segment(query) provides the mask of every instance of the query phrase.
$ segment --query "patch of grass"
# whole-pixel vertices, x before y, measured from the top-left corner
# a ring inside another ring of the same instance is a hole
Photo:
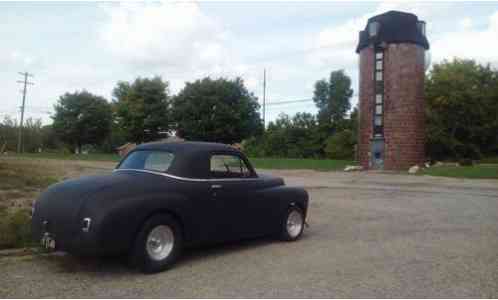
[[[498,164],[498,156],[494,156],[496,157],[487,157],[480,160],[480,163],[491,164]]]
[[[313,159],[295,159],[273,158],[251,158],[250,160],[255,168],[264,169],[308,169],[320,171],[333,171],[342,170],[348,165],[353,165],[356,163],[354,161],[342,160],[331,160],[323,159],[325,160]]]
[[[0,249],[23,247],[32,246],[31,235],[31,217],[30,206],[38,191],[58,181],[59,171],[55,170],[46,164],[39,161],[24,159],[0,159]]]
[[[25,153],[21,154],[13,154],[8,156],[15,157],[21,157],[43,159],[73,160],[96,161],[112,161],[119,162],[121,158],[118,154],[104,153],[100,153],[82,154],[78,155],[74,154],[54,153]]]
[[[31,220],[30,211],[27,209],[19,209],[13,212],[9,213],[7,209],[3,208],[0,212],[0,249],[14,248],[25,247],[32,245],[31,230]]]
[[[342,170],[348,165],[352,165],[356,162],[345,160],[311,159],[296,159],[274,158],[249,158],[255,168],[268,169],[309,169],[323,171],[329,171]],[[95,153],[86,155],[64,154],[54,153],[25,153],[27,154],[15,155],[11,155],[14,157],[20,157],[44,159],[74,160],[97,161],[109,161],[120,162],[120,157],[116,154],[99,154]]]
[[[423,175],[439,176],[459,178],[480,179],[498,179],[498,164],[496,165],[485,165],[463,166],[458,167],[456,166],[449,166],[433,167],[425,169],[420,173]]]
[[[19,198],[24,197],[26,193],[22,191],[17,190],[13,189],[15,190],[7,190],[1,193],[0,196],[0,201],[5,199],[6,200],[14,198]]]
[[[4,161],[0,161],[0,190],[7,190],[12,189],[29,190],[35,188],[44,188],[58,181],[57,177],[46,168],[38,164],[3,160]]]

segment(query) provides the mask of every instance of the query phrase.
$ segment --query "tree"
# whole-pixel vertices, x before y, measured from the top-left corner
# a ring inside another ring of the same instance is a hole
[[[318,108],[319,109],[318,116],[318,120],[321,125],[325,125],[333,127],[341,122],[345,117],[351,106],[350,102],[353,92],[351,88],[351,78],[345,74],[343,70],[330,72],[329,80],[323,79],[316,82],[315,85],[313,100]]]
[[[322,156],[322,142],[319,134],[317,122],[315,116],[309,113],[298,113],[291,118],[287,114],[282,114],[274,121],[270,122],[267,129],[262,136],[252,138],[247,140],[244,144],[244,150],[251,156],[289,157],[294,158],[316,158]]]
[[[80,152],[83,145],[90,144],[99,144],[108,136],[112,117],[111,113],[110,104],[102,97],[94,95],[86,91],[81,92],[67,93],[60,97],[57,103],[54,107],[55,111],[53,118],[53,129],[60,140]]]
[[[23,127],[23,151],[30,152],[36,152],[43,147],[43,143],[42,124],[40,119],[34,120],[32,118],[28,118],[25,123]]]
[[[327,158],[334,159],[353,159],[354,153],[354,146],[356,138],[351,130],[347,129],[336,133],[328,138],[326,142],[325,153],[326,151]]]
[[[498,151],[498,74],[488,66],[477,65],[473,60],[455,59],[451,62],[447,61],[434,65],[426,81],[427,136],[428,140],[427,147],[429,156],[434,159],[457,158],[469,158],[476,159],[480,157],[481,153],[488,154]]]
[[[137,78],[133,83],[123,82],[118,82],[117,87],[113,89],[114,103],[116,106],[115,113],[115,117],[117,124],[125,134],[128,140],[138,143],[146,142],[156,140],[162,136],[166,135],[170,128],[171,123],[169,111],[170,106],[169,83],[164,81],[159,77],[155,77],[151,79],[145,78]]]
[[[309,113],[301,112],[302,113],[297,113],[292,117],[290,126],[287,128],[287,132],[289,145],[287,145],[288,153],[288,157],[303,158],[314,158],[321,155],[321,147],[322,149],[321,141],[315,116]]]
[[[0,152],[5,145],[4,151],[16,151],[18,135],[18,130],[19,128],[16,120],[6,115],[1,123],[0,121]]]
[[[61,146],[62,146],[53,128],[53,124],[42,126],[41,131],[41,135],[42,147],[44,151],[48,149],[54,150],[62,148]]]
[[[229,80],[222,78],[214,80],[208,77],[191,83],[188,83],[173,100],[173,113],[174,119],[177,124],[177,130],[181,131],[183,137],[190,140],[197,140],[219,142],[229,144],[242,141],[244,139],[253,135],[258,134],[262,131],[262,126],[260,116],[258,112],[259,105],[255,96],[246,89],[242,79],[238,78],[233,80]]]

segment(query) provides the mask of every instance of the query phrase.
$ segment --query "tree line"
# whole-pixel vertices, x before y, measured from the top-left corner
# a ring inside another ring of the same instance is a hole
[[[274,121],[270,122],[267,129],[260,135],[254,136],[244,142],[244,148],[250,156],[262,157],[313,158],[353,159],[357,133],[357,107],[350,113],[352,95],[351,80],[343,70],[332,71],[327,79],[318,80],[314,86],[313,101],[318,109],[317,114],[303,113],[298,113],[291,117],[286,114],[282,114]]]
[[[188,140],[203,140],[231,144],[260,133],[263,129],[259,112],[259,105],[256,97],[248,91],[241,78],[229,79],[222,78],[212,79],[208,77],[188,83],[177,95],[171,95],[168,82],[159,77],[138,78],[132,82],[119,81],[113,90],[111,101],[84,90],[61,95],[54,106],[53,123],[42,128],[56,141],[40,140],[31,140],[27,135],[24,149],[29,152],[36,151],[40,148],[55,150],[65,148],[69,151],[79,153],[90,148],[96,151],[112,152],[116,147],[128,142],[141,143],[160,140],[174,133]],[[0,144],[7,142],[7,150],[14,151],[15,142],[13,138],[17,137],[17,126],[12,119],[8,118],[0,124]],[[31,127],[28,123],[22,132],[32,132]]]
[[[498,156],[498,71],[489,65],[478,64],[473,60],[455,58],[451,61],[445,60],[437,64],[426,74],[425,87],[426,113],[426,155],[429,160],[456,160],[465,159],[478,160],[485,156]],[[256,156],[270,156],[300,158],[317,158],[350,159],[354,158],[354,151],[358,135],[358,111],[356,106],[347,117],[352,93],[349,78],[341,71],[331,72],[329,80],[319,80],[315,85],[313,100],[318,108],[317,115],[299,113],[292,117],[283,114],[275,121],[270,123],[263,135],[251,138],[246,141],[248,154]]]
[[[356,107],[351,110],[351,98],[353,94],[350,77],[342,70],[331,71],[328,78],[319,80],[314,84],[313,101],[318,109],[317,114],[301,112],[291,116],[283,114],[263,128],[257,97],[248,91],[241,78],[229,79],[224,78],[214,79],[208,77],[190,82],[176,95],[171,94],[168,82],[159,77],[137,79],[131,82],[118,82],[113,91],[111,101],[82,90],[60,96],[54,108],[53,124],[44,126],[38,121],[28,120],[25,129],[25,151],[67,148],[70,152],[90,147],[97,151],[111,152],[118,146],[126,142],[144,143],[165,138],[173,132],[188,140],[201,140],[232,144],[242,142],[244,149],[249,156],[272,157],[353,159],[358,132],[358,111]],[[483,156],[498,155],[498,71],[487,65],[481,65],[472,60],[455,59],[435,64],[426,76],[425,93],[426,102],[427,156],[433,159],[456,159],[465,158],[478,159]],[[6,142],[8,148],[15,147],[16,123],[8,118],[0,124],[0,146]]]

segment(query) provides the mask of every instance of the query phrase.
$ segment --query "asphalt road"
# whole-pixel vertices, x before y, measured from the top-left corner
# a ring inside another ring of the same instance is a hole
[[[0,258],[0,297],[101,297],[105,298],[124,297],[200,297],[204,298],[247,297],[293,298],[298,297],[382,297],[453,298],[470,297],[475,298],[498,297],[498,181],[469,180],[371,173],[323,173],[308,171],[274,171],[284,176],[288,184],[306,186],[311,196],[309,219],[310,226],[300,241],[289,243],[266,239],[213,247],[189,250],[171,271],[150,275],[143,275],[129,270],[120,259],[79,259],[65,255],[12,257]]]

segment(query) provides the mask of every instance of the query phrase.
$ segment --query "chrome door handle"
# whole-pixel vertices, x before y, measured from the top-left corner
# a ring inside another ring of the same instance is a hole
[[[211,185],[211,188],[214,189],[221,189],[222,187],[223,186],[218,184],[215,184]]]

